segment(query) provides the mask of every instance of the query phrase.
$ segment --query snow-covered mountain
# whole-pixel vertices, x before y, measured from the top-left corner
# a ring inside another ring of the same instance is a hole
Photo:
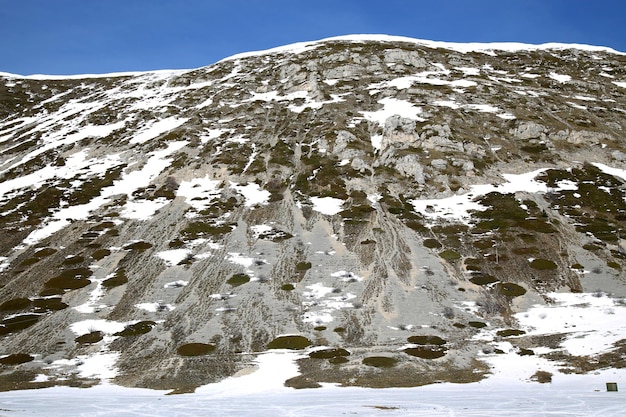
[[[626,242],[626,55],[609,49],[581,45],[453,44],[384,36],[350,36],[244,54],[195,70],[61,77],[0,75],[0,389],[61,385],[90,386],[104,379],[122,385],[186,391],[245,371],[260,352],[276,349],[299,350],[300,375],[286,381],[292,387],[313,387],[322,382],[379,387],[421,385],[440,381],[471,382],[486,377],[494,363],[522,357],[529,359],[528,378],[546,382],[556,372],[579,373],[624,366],[626,331]]]

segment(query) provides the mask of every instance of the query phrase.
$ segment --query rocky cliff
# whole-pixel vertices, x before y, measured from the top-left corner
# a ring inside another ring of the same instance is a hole
[[[525,338],[514,315],[536,304],[551,304],[553,292],[612,294],[617,306],[626,296],[624,230],[626,226],[626,56],[608,49],[571,45],[458,45],[385,37],[345,37],[240,55],[196,70],[74,77],[0,76],[0,322],[1,388],[12,389],[63,384],[89,386],[105,378],[122,385],[187,391],[247,369],[257,353],[276,348],[301,350],[301,376],[286,383],[296,387],[314,387],[320,382],[373,386],[410,386],[441,381],[472,382],[486,376],[490,367],[480,358],[504,353],[479,335],[490,328],[511,339],[518,355],[548,346],[561,354],[554,356],[570,373],[623,365],[624,336],[603,354],[585,361],[560,349],[563,333]]]

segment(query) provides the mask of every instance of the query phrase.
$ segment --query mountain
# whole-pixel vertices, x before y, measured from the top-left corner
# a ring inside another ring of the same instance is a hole
[[[0,85],[0,389],[9,390],[59,385],[90,386],[107,379],[116,384],[184,392],[249,370],[255,356],[270,349],[291,349],[299,353],[300,375],[285,382],[292,387],[314,387],[323,382],[376,387],[420,385],[443,381],[470,382],[488,377],[493,360],[532,356],[566,374],[624,367],[626,328],[619,320],[625,312],[626,224],[626,55],[610,49],[580,45],[452,44],[383,36],[349,36],[238,55],[200,69],[65,77],[0,75]],[[553,326],[542,333],[528,311],[567,306],[567,314],[542,321]],[[534,369],[534,379],[548,379],[550,372]],[[571,348],[576,341],[587,343],[585,350]]]

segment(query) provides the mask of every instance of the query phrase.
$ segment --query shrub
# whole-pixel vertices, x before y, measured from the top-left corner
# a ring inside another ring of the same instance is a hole
[[[423,245],[427,248],[434,249],[438,249],[442,247],[441,243],[435,239],[432,239],[428,238],[430,239],[426,239],[423,241]]]
[[[75,265],[84,262],[84,257],[80,255],[75,255],[77,256],[72,256],[67,258],[63,261],[63,265]]]
[[[104,333],[100,331],[92,331],[92,332],[82,335],[76,338],[75,341],[80,344],[93,344],[98,342],[102,340],[104,336]]]
[[[380,368],[390,368],[396,366],[398,362],[398,360],[392,357],[380,356],[373,356],[371,357],[367,357],[362,360],[362,363],[369,366]]]
[[[305,348],[311,345],[312,343],[310,340],[303,336],[295,335],[288,336],[281,336],[273,340],[268,344],[267,349],[279,349],[300,350]]]
[[[42,298],[33,300],[33,306],[37,309],[34,311],[38,312],[53,311],[57,311],[62,310],[69,307],[66,303],[62,302],[62,298],[54,297],[52,298]]]
[[[125,268],[121,268],[116,271],[114,276],[103,281],[102,284],[105,288],[112,288],[126,284],[129,281],[125,273]]]
[[[312,268],[312,263],[310,262],[298,262],[296,265],[296,270],[299,271],[306,271]]]
[[[540,270],[552,270],[557,269],[557,264],[550,260],[537,258],[532,261],[531,260],[530,266],[535,269]]]
[[[496,333],[498,336],[503,337],[517,336],[524,335],[526,332],[522,330],[514,329],[508,329],[504,330],[501,330]]]
[[[124,250],[128,250],[143,251],[152,247],[153,245],[147,242],[143,241],[139,241],[131,244],[129,244],[123,247]]]
[[[345,357],[350,355],[350,352],[342,348],[331,348],[329,349],[324,349],[315,351],[310,353],[309,356],[310,358],[321,359],[330,359],[338,357]]]
[[[107,256],[111,254],[111,251],[107,249],[99,249],[95,251],[94,251],[92,255],[92,258],[96,260],[100,260]]]
[[[526,289],[519,285],[510,282],[508,283],[499,283],[497,286],[497,292],[502,295],[509,297],[515,297],[523,295],[527,292]]]
[[[246,274],[240,273],[232,275],[227,281],[227,283],[232,286],[235,287],[248,283],[250,281],[250,277]]]
[[[449,249],[439,253],[440,257],[446,260],[457,260],[461,258],[461,255],[457,252],[453,250]]]
[[[553,374],[549,372],[540,370],[536,372],[531,376],[531,380],[541,383],[551,383]]]
[[[34,357],[28,354],[18,353],[20,354],[12,354],[2,358],[0,358],[0,364],[5,365],[16,365],[26,363],[34,360]]]
[[[446,352],[446,348],[442,347],[435,347],[419,346],[414,348],[407,348],[403,350],[406,354],[423,359],[436,359],[445,356]]]
[[[0,311],[17,311],[26,309],[31,306],[31,300],[27,298],[18,298],[10,300],[5,302],[0,305]]]
[[[116,336],[127,337],[139,335],[147,333],[151,331],[156,324],[154,321],[140,321],[140,322],[126,326],[123,330],[114,334]]]
[[[285,284],[283,284],[280,288],[281,290],[286,291],[292,291],[296,288],[295,287],[293,284],[289,283]]]
[[[73,290],[85,287],[92,282],[88,279],[93,273],[89,268],[77,268],[65,270],[60,274],[48,280],[44,285],[48,288],[53,288],[63,290]]]
[[[213,352],[216,348],[213,344],[197,343],[190,343],[188,344],[182,345],[177,348],[177,353],[181,356],[203,356]]]
[[[482,273],[476,273],[478,274],[473,274],[472,278],[469,279],[469,281],[476,285],[485,286],[493,283],[498,282],[498,279],[491,275]]]
[[[446,340],[445,340],[438,336],[430,335],[422,335],[418,336],[410,336],[407,340],[409,343],[421,345],[435,345],[440,346],[446,344]]]
[[[4,319],[0,323],[0,335],[4,335],[25,329],[35,324],[39,320],[40,316],[39,314],[24,314]]]

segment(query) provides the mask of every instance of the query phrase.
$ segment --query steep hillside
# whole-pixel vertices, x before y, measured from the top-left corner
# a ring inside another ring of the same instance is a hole
[[[572,373],[624,365],[624,329],[614,330],[611,344],[589,356],[568,351],[564,343],[577,335],[572,328],[530,337],[516,314],[534,305],[553,305],[559,293],[592,293],[608,299],[618,315],[624,312],[626,253],[626,55],[602,48],[560,45],[458,45],[388,37],[346,37],[239,55],[196,70],[76,77],[0,76],[0,363],[0,389],[17,389],[60,384],[90,386],[106,378],[117,384],[184,391],[245,371],[258,353],[271,349],[302,349],[301,376],[286,382],[294,387],[313,387],[323,382],[381,387],[419,385],[445,380],[460,382],[477,381],[489,373],[488,358],[495,355],[542,355]],[[499,348],[503,340],[512,346],[510,353]]]

